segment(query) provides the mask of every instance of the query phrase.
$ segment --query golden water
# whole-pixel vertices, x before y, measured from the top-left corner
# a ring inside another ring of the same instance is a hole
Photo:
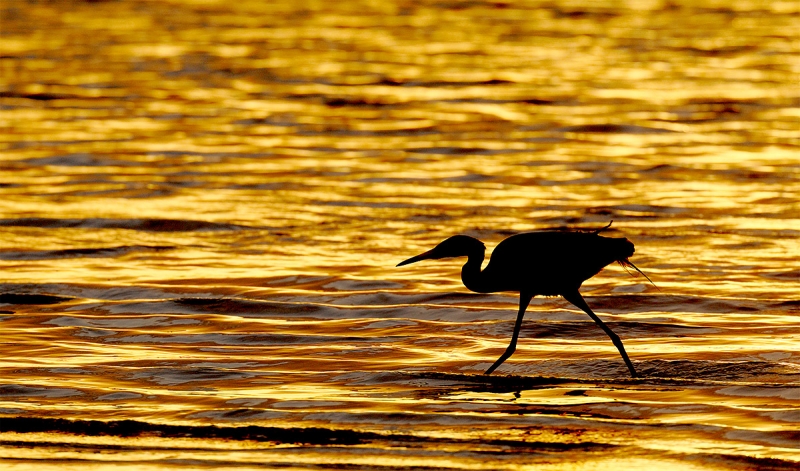
[[[800,6],[796,1],[464,2],[363,1],[341,2],[184,1],[34,2],[6,0],[0,12],[0,244],[2,336],[0,347],[0,454],[5,469],[253,467],[408,469],[714,469],[793,468],[800,459],[800,268]],[[474,295],[461,286],[458,260],[394,266],[457,232],[480,237],[490,248],[511,233],[552,228],[598,229],[612,220],[610,235],[635,242],[634,261],[661,289],[612,266],[584,285],[586,300],[621,337],[644,379],[632,381],[614,346],[588,317],[560,298],[533,299],[516,353],[490,379],[481,375],[509,342],[517,301],[513,293]],[[78,424],[127,419],[161,428],[159,433],[82,433]],[[268,429],[322,427],[343,443],[289,439]],[[206,434],[210,427],[261,426],[261,439],[224,439]],[[23,430],[24,419],[75,419],[79,422],[44,421],[46,431]]]

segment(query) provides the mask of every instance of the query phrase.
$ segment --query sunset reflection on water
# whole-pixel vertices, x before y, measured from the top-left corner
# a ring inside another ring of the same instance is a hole
[[[798,323],[800,146],[798,2],[695,1],[645,2],[281,2],[155,1],[5,2],[0,13],[0,239],[2,344],[0,348],[0,458],[5,469],[250,467],[396,469],[793,469],[800,460],[800,328]],[[511,233],[546,229],[599,229],[614,220],[608,234],[635,242],[634,261],[661,289],[612,265],[582,287],[588,303],[620,336],[643,379],[631,380],[615,348],[589,318],[561,298],[534,298],[515,354],[490,378],[480,375],[509,344],[517,301],[515,293],[474,294],[461,285],[459,261],[394,266],[457,232],[481,238],[490,250]]]

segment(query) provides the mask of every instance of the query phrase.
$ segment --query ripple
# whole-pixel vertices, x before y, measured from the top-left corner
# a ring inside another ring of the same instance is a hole
[[[128,392],[117,392],[103,395],[96,398],[97,401],[125,401],[144,397],[141,394]]]
[[[143,380],[153,382],[157,384],[174,386],[197,382],[205,383],[210,385],[216,382],[232,381],[253,378],[258,376],[254,373],[212,368],[191,368],[187,369],[165,368],[146,368],[130,375],[130,380]]]
[[[135,252],[145,252],[149,251],[156,252],[176,249],[174,246],[152,246],[135,245],[131,246],[124,246],[56,250],[34,251],[10,251],[0,252],[0,260],[40,260],[70,258],[113,258],[118,257]]]
[[[54,166],[77,167],[127,167],[140,165],[140,162],[118,160],[102,156],[84,153],[60,155],[48,157],[28,159],[20,161],[19,164],[38,166]]]
[[[364,342],[388,343],[394,341],[398,341],[404,338],[399,336],[385,337],[375,337],[335,336],[272,334],[233,334],[212,333],[208,334],[176,335],[161,335],[145,334],[112,338],[107,341],[112,342],[143,344],[206,344],[235,346],[298,345],[304,344],[308,345],[321,344],[350,344]]]
[[[29,433],[58,432],[87,436],[112,436],[125,437],[148,436],[208,438],[228,440],[244,440],[261,442],[322,444],[355,444],[382,437],[378,434],[343,430],[335,430],[320,428],[286,428],[251,426],[241,427],[192,426],[157,424],[131,420],[115,421],[70,420],[64,419],[7,417],[0,420],[0,429],[4,432]]]
[[[85,394],[78,390],[66,388],[38,387],[27,386],[25,385],[5,384],[0,386],[0,397],[36,397],[59,398],[79,396]],[[4,422],[7,419],[2,419],[0,423]]]
[[[29,305],[42,305],[57,304],[69,301],[75,298],[43,294],[10,293],[0,294],[0,303],[8,304]]]
[[[402,284],[387,281],[375,280],[340,280],[323,285],[323,288],[330,288],[342,291],[365,291],[383,289],[396,289],[404,287]]]
[[[613,133],[636,134],[654,134],[675,133],[675,131],[659,128],[654,128],[641,126],[631,125],[605,124],[591,124],[587,125],[582,125],[562,127],[554,130],[555,132],[586,133]]]
[[[0,226],[15,227],[61,228],[108,229],[126,229],[150,232],[184,232],[207,231],[227,231],[249,229],[250,227],[235,224],[190,220],[164,219],[104,219],[98,218],[80,219],[30,218],[20,218],[16,219],[0,219]]]

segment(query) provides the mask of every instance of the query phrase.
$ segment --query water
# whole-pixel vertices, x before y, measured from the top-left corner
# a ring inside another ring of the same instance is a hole
[[[0,16],[2,160],[0,167],[0,294],[3,340],[0,349],[0,452],[4,469],[374,468],[378,469],[794,469],[800,459],[800,333],[798,289],[800,245],[799,19],[797,2],[365,2],[239,2],[4,2]],[[481,238],[490,248],[512,233],[546,229],[598,229],[613,220],[608,236],[628,237],[638,248],[632,259],[659,287],[611,265],[581,290],[592,308],[619,334],[643,379],[631,380],[614,346],[587,316],[560,298],[534,298],[516,352],[491,378],[480,375],[508,345],[518,300],[513,293],[475,294],[461,286],[458,260],[394,266],[458,232]]]

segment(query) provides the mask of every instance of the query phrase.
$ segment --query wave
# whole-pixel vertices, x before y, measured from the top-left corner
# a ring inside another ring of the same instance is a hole
[[[586,133],[614,133],[637,134],[656,134],[675,133],[675,131],[661,128],[654,128],[641,126],[631,125],[605,124],[590,124],[586,125],[581,125],[562,127],[554,130],[555,132]]]
[[[505,154],[524,153],[526,150],[514,149],[493,149],[477,147],[438,146],[440,147],[410,147],[404,150],[409,153],[416,154],[447,155],[496,155]]]
[[[150,232],[186,232],[209,231],[227,231],[247,229],[252,229],[252,227],[228,223],[221,223],[193,220],[167,219],[152,218],[138,219],[114,219],[98,218],[76,219],[44,218],[18,218],[14,219],[0,219],[0,226],[50,228],[76,228],[99,229],[126,229]]]
[[[117,343],[150,344],[178,345],[183,344],[215,345],[235,346],[300,345],[340,344],[351,345],[362,343],[372,344],[377,343],[384,344],[404,338],[400,336],[386,337],[363,337],[336,335],[302,335],[280,334],[239,334],[217,333],[170,335],[142,334],[110,339],[107,341]]]
[[[0,304],[34,305],[42,305],[57,304],[75,299],[71,297],[43,294],[12,293],[4,293],[0,295]]]
[[[560,428],[563,440],[555,441],[542,441],[532,440],[528,437],[519,439],[453,438],[391,432],[376,432],[360,430],[316,427],[275,427],[252,425],[245,426],[181,425],[160,424],[133,420],[114,420],[110,421],[25,417],[7,417],[0,421],[0,432],[11,432],[21,434],[45,433],[67,434],[88,437],[98,437],[180,439],[187,438],[236,442],[246,441],[278,445],[287,444],[298,446],[335,446],[340,454],[347,452],[346,446],[358,446],[351,451],[364,450],[359,445],[371,445],[375,447],[388,447],[413,457],[416,449],[449,445],[471,448],[478,445],[486,453],[508,455],[523,452],[534,458],[538,452],[555,459],[552,453],[586,452],[591,453],[621,453],[637,450],[636,444],[625,445],[597,442],[579,439],[584,430],[572,430],[566,427]],[[728,466],[780,470],[796,469],[796,461],[735,455],[709,451],[692,453],[688,455],[695,462],[706,462],[718,466]],[[33,441],[4,441],[5,446],[30,447]],[[253,413],[252,409],[226,410],[227,415],[247,415]],[[116,449],[126,449],[125,445],[102,444],[102,449],[107,453]],[[797,439],[797,432],[777,432],[785,440]],[[388,463],[380,469],[401,469]],[[64,442],[62,446],[73,447],[77,444]],[[59,446],[58,442],[47,442],[48,446]],[[666,426],[664,432],[674,427]],[[83,448],[91,445],[76,445]],[[160,450],[166,449],[161,445]]]
[[[0,92],[0,98],[13,98],[26,99],[40,101],[49,101],[74,98],[85,98],[72,95],[49,93],[24,93],[9,91]]]
[[[0,397],[22,397],[26,398],[33,397],[60,398],[78,396],[85,394],[78,390],[70,388],[35,387],[23,385],[10,384],[0,385]],[[7,419],[3,418],[0,422],[1,424]]]
[[[71,258],[114,258],[134,252],[151,251],[163,251],[175,249],[175,246],[159,246],[133,245],[131,246],[125,246],[93,248],[54,250],[34,251],[16,251],[0,252],[0,260],[41,260]]]
[[[622,362],[614,360],[590,360],[582,359],[575,365],[567,368],[564,361],[536,361],[537,369],[546,370],[549,363],[556,364],[558,371],[572,374],[542,375],[497,374],[493,375],[435,372],[400,372],[391,381],[400,381],[403,375],[409,379],[424,379],[428,387],[436,386],[447,389],[493,392],[522,391],[566,384],[577,385],[615,385],[622,388],[639,385],[710,387],[714,388],[721,387],[719,394],[747,396],[780,397],[787,399],[797,399],[799,394],[797,388],[790,386],[800,378],[800,365],[789,365],[777,362],[758,361],[662,360],[634,361],[640,378],[629,378]],[[615,365],[621,374],[608,376],[601,374],[600,363]],[[780,383],[770,383],[763,380],[770,377],[782,379]]]
[[[326,277],[290,277],[277,279],[244,279],[249,282],[289,289],[305,289],[305,295],[286,294],[277,301],[253,298],[214,296],[182,296],[180,292],[164,291],[142,286],[112,287],[51,284],[1,284],[0,288],[11,292],[0,295],[0,302],[12,304],[54,304],[81,297],[113,301],[136,301],[132,304],[113,304],[114,311],[138,312],[136,305],[148,306],[144,313],[160,312],[240,314],[290,316],[371,318],[376,316],[390,318],[415,318],[463,321],[465,316],[479,316],[494,319],[506,319],[510,311],[516,311],[518,296],[512,293],[481,294],[459,291],[417,293],[406,289],[402,283],[385,280],[373,281]],[[626,294],[584,295],[590,307],[599,314],[635,313],[650,312],[659,320],[666,313],[753,314],[796,309],[800,301],[791,299],[762,299],[663,294]],[[671,320],[666,322],[652,320],[640,322],[621,321],[614,323],[624,329],[637,330],[664,329],[675,334],[714,333],[717,326],[690,327]],[[550,312],[559,319],[560,328],[582,328],[583,323],[571,323],[568,318],[558,318],[557,311],[577,311],[575,307],[560,298],[536,297],[531,303],[528,313]],[[94,256],[98,257],[122,255],[128,251],[128,247],[78,250],[74,251],[53,251],[60,256]],[[28,259],[46,259],[43,253],[34,255]],[[147,250],[162,250],[158,245]]]
[[[175,425],[159,424],[130,420],[109,421],[83,420],[72,420],[51,418],[5,417],[0,422],[0,431],[22,433],[48,433],[59,432],[87,436],[111,436],[122,437],[157,436],[163,438],[195,438],[282,443],[354,445],[381,438],[380,434],[348,430],[338,430],[319,428],[285,428],[256,426],[232,427]]]
[[[585,296],[586,301],[594,311],[622,310],[629,311],[656,310],[666,312],[728,313],[754,313],[778,304],[759,300],[681,295],[654,295],[621,294],[617,295]]]
[[[50,166],[73,167],[130,167],[142,165],[139,162],[119,160],[97,155],[85,153],[77,153],[75,154],[58,155],[50,157],[42,157],[23,160],[19,161],[19,164],[23,164],[29,166]]]
[[[404,443],[456,443],[467,444],[471,442],[521,449],[556,452],[561,451],[614,449],[618,445],[588,441],[576,442],[547,442],[524,440],[500,439],[486,441],[481,439],[457,439],[397,433],[380,433],[347,429],[331,429],[318,427],[298,428],[288,428],[261,426],[171,425],[129,420],[99,421],[93,420],[75,420],[51,418],[8,417],[0,421],[0,432],[31,433],[66,433],[85,436],[111,436],[128,438],[141,437],[212,439],[220,440],[266,442],[277,444],[337,445],[359,445],[379,442]],[[240,412],[246,413],[247,409]]]
[[[180,298],[173,301],[178,307],[179,311],[186,311],[185,307],[195,313],[208,313],[246,315],[261,315],[292,316],[296,315],[307,316],[319,316],[323,317],[332,316],[338,317],[336,308],[308,303],[283,303],[267,301],[245,300],[230,298]]]

